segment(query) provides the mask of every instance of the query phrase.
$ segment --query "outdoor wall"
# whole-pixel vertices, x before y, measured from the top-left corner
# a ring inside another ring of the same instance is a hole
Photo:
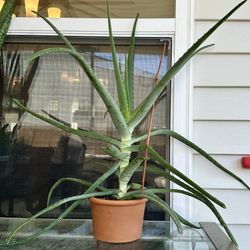
[[[237,174],[250,185],[250,170],[243,169],[240,162],[243,155],[250,154],[250,2],[248,1],[243,7],[212,36],[207,43],[215,43],[214,47],[205,51],[194,59],[193,66],[192,88],[193,102],[192,114],[193,126],[193,140],[207,150],[209,153],[230,170]],[[210,192],[218,197],[227,204],[227,210],[219,209],[222,215],[239,242],[241,250],[247,250],[250,246],[250,216],[249,212],[250,204],[250,193],[241,185],[225,174],[218,170],[195,153],[193,155],[193,176],[200,184]],[[238,0],[195,0],[195,10],[194,35],[196,40],[210,27],[229,10],[239,2]],[[215,217],[205,208],[199,203],[194,202],[192,207],[193,217],[193,221],[216,221]]]

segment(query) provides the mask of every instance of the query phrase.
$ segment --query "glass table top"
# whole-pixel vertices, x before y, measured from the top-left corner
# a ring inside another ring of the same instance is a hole
[[[183,250],[211,250],[216,249],[206,234],[203,229],[192,229],[184,226],[183,234],[179,234],[173,223],[165,221],[145,221],[142,238],[139,240],[134,242],[123,244],[112,244],[100,242],[95,240],[92,235],[92,231],[91,220],[64,219],[59,225],[32,241],[21,245],[11,246],[0,246],[0,249],[12,249],[29,250],[44,249],[54,250],[61,249],[73,250],[77,249],[86,250],[104,249],[121,250],[176,250],[174,249]],[[36,219],[35,221],[27,225],[19,232],[15,238],[15,240],[20,240],[34,233],[47,226],[51,219]],[[1,242],[3,242],[12,230],[20,224],[25,219],[15,218],[0,218],[0,232]]]

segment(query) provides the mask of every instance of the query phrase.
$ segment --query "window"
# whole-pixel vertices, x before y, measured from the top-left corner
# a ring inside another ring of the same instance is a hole
[[[0,211],[3,216],[11,216],[24,217],[46,207],[46,200],[49,189],[56,180],[64,176],[70,176],[89,180],[97,178],[105,170],[111,159],[105,155],[101,148],[106,145],[67,134],[48,125],[27,114],[23,113],[13,105],[12,98],[16,98],[25,102],[31,109],[53,117],[74,127],[90,130],[92,129],[101,133],[115,136],[115,132],[110,118],[101,100],[78,65],[71,57],[65,54],[51,54],[43,57],[33,63],[29,68],[28,73],[24,74],[25,60],[32,52],[44,48],[54,46],[58,41],[51,43],[35,43],[39,39],[25,38],[26,42],[9,42],[1,55],[4,63],[1,69],[2,73],[1,86],[4,90],[5,95],[1,97],[1,111],[2,123],[9,124],[6,129],[5,136],[9,142],[9,148],[1,149],[0,154],[1,165]],[[142,39],[137,41],[135,62],[136,102],[138,103],[153,86],[164,43],[158,39]],[[72,39],[76,45],[77,50],[82,53],[109,91],[115,96],[114,76],[110,48],[105,38],[91,39]],[[169,102],[163,97],[156,110],[153,127],[169,127]],[[77,185],[66,184],[57,189],[53,200],[82,192],[82,188]],[[125,51],[127,51],[127,39],[118,39],[118,48],[120,67],[124,70]],[[165,137],[154,138],[152,142],[165,157],[168,150],[168,142]],[[148,204],[146,219],[164,219],[165,214]],[[75,211],[72,217],[83,218],[89,217],[88,203],[84,203],[80,209]],[[168,69],[171,58],[170,49],[164,57],[161,75]],[[147,180],[153,185],[159,184],[160,180],[153,177]],[[115,177],[111,177],[105,185],[114,186]],[[57,215],[63,207],[45,216],[53,217]],[[140,131],[145,130],[145,124],[141,124]],[[169,50],[171,47],[171,40],[167,39]],[[14,133],[13,143],[10,142],[11,134]],[[19,118],[18,126],[14,128]],[[139,173],[136,178],[141,178]],[[164,94],[169,95],[168,91]]]

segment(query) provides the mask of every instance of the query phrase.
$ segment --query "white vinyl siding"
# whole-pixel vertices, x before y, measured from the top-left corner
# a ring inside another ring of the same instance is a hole
[[[232,54],[228,53],[224,54],[220,53],[216,54],[212,53],[203,53],[195,57],[194,62],[195,69],[194,76],[194,86],[201,87],[250,87],[250,72],[249,68],[250,62],[250,53],[236,54]],[[236,72],[240,72],[240,74],[236,74]]]
[[[221,1],[215,0],[196,0],[195,5],[195,16],[196,20],[215,20],[219,19],[240,2],[239,0],[219,0]],[[249,12],[250,8],[250,1],[246,2],[244,7],[240,9],[235,13],[234,13],[230,19],[231,20],[238,20],[236,21],[243,20],[250,20]]]
[[[218,88],[212,87],[208,88],[194,88],[194,120],[221,120],[240,121],[245,120],[250,122],[250,87],[238,88],[240,87],[231,87],[227,88],[219,87]],[[211,100],[213,100],[213,105],[211,105]],[[250,124],[247,125],[250,126]]]
[[[249,154],[250,150],[250,135],[249,131],[250,127],[250,122],[242,121],[216,121],[205,120],[201,121],[194,121],[194,142],[196,143],[206,150],[211,154]],[[213,99],[211,99],[210,105],[213,105]]]
[[[246,182],[250,185],[250,170],[243,169],[240,162],[243,155],[250,154],[250,32],[250,3],[248,2],[225,23],[208,40],[205,44],[214,43],[215,45],[197,56],[193,61],[192,95],[193,97],[192,101],[193,105],[192,112],[192,139],[231,171],[238,175]],[[221,200],[227,205],[227,209],[218,208],[225,220],[229,225],[240,245],[240,250],[248,250],[250,243],[250,217],[249,213],[250,203],[250,192],[243,186],[233,179],[229,177],[196,153],[194,151],[192,160],[193,164],[192,174],[194,179],[203,187]],[[195,6],[194,39],[197,39],[228,11],[240,1],[237,0],[224,0],[220,1],[212,0],[195,0]],[[192,209],[193,221],[217,221],[214,215],[199,202],[193,201]]]

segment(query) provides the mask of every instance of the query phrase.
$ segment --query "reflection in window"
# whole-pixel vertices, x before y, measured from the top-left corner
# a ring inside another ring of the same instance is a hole
[[[20,1],[16,1],[15,15],[18,17],[36,17],[37,15],[31,11],[38,11],[45,16],[53,18],[65,17],[88,18],[98,18],[107,17],[107,0],[90,0],[86,1],[72,0],[28,0]],[[175,0],[156,0],[152,1],[148,0],[127,0],[123,1],[119,0],[109,0],[111,11],[112,17],[117,18],[128,18],[135,17],[137,13],[140,13],[140,17],[145,18],[175,18]]]
[[[105,171],[112,160],[104,154],[102,148],[106,145],[100,142],[78,137],[59,130],[18,109],[13,103],[14,97],[35,111],[53,118],[77,128],[88,130],[92,130],[115,137],[116,135],[111,119],[102,101],[77,63],[68,54],[50,54],[42,57],[29,66],[26,72],[26,59],[33,52],[53,45],[15,44],[8,44],[2,54],[1,59],[4,63],[1,72],[0,86],[4,89],[4,95],[1,95],[1,125],[6,124],[1,142],[0,149],[0,212],[2,216],[17,216],[22,217],[32,214],[46,206],[46,199],[49,189],[55,181],[62,177],[73,177],[86,179],[90,181],[96,179]],[[136,49],[135,64],[135,102],[137,106],[153,86],[162,51],[163,45],[138,45]],[[111,55],[109,45],[76,45],[77,50],[84,56],[114,98],[116,94],[114,82],[114,75]],[[153,127],[168,127],[169,110],[167,100],[163,97],[157,105]],[[54,201],[70,195],[74,195],[84,192],[83,188],[75,184],[66,184],[58,188],[54,196]],[[168,146],[166,137],[153,138],[152,143],[164,157]],[[127,46],[122,45],[117,47],[120,67],[124,74],[125,64],[125,54]],[[149,219],[164,218],[164,214],[149,204],[147,210]],[[88,203],[84,202],[81,209],[75,211],[72,217],[89,217]],[[165,54],[161,71],[162,76],[168,67],[169,56]],[[111,187],[115,185],[116,176],[112,176],[105,185]],[[152,186],[156,185],[157,175],[146,179]],[[46,215],[48,217],[55,217],[63,207]],[[144,132],[146,127],[144,122],[140,127],[138,132]],[[141,178],[140,172],[136,178]]]

